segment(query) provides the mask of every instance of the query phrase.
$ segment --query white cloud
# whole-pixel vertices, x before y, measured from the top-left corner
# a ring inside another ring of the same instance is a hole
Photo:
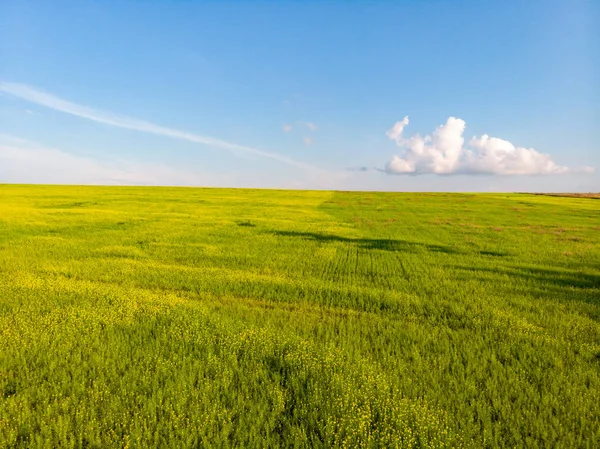
[[[407,115],[403,120],[395,123],[394,126],[385,134],[392,140],[398,140],[401,136],[403,132],[405,126],[409,125],[409,120]]]
[[[304,144],[308,146],[312,145],[313,142],[311,138],[309,137],[304,137],[303,140]]]
[[[468,146],[464,146],[464,132],[466,124],[462,119],[450,117],[445,124],[440,126],[429,136],[422,137],[417,134],[408,138],[403,137],[404,128],[410,123],[407,116],[401,121],[397,122],[386,134],[390,139],[395,141],[399,147],[404,148],[404,153],[400,156],[395,156],[385,165],[385,172],[392,174],[436,174],[440,175],[463,174],[524,175],[544,175],[594,171],[589,167],[577,170],[556,164],[549,155],[541,153],[531,148],[516,147],[508,141],[484,135],[480,138],[474,137],[470,140]]]
[[[288,124],[284,124],[282,127],[282,130],[287,133],[291,131],[292,129],[292,125]]]
[[[94,109],[68,101],[30,86],[17,83],[0,82],[0,91],[18,98],[62,112],[108,125],[123,128],[170,137],[176,139],[203,144],[237,153],[244,153],[274,160],[300,168],[313,171],[320,169],[309,164],[292,159],[286,156],[253,148],[198,134],[190,133],[140,120]]]

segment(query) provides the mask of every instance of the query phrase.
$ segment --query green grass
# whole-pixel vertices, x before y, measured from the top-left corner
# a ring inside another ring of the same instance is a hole
[[[543,447],[597,447],[600,434],[600,201],[592,199],[500,194],[414,194],[163,188],[26,186],[0,185],[0,447]]]

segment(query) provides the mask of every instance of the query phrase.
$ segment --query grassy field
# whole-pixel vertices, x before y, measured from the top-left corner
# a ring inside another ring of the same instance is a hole
[[[545,447],[597,447],[600,436],[600,200],[513,194],[413,194],[162,188],[29,186],[0,185],[0,447]]]

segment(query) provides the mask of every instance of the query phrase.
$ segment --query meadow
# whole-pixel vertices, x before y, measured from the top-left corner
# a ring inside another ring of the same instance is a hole
[[[92,448],[135,447],[597,447],[600,440],[600,199],[516,194],[434,194],[169,188],[0,185],[0,447],[83,447]]]

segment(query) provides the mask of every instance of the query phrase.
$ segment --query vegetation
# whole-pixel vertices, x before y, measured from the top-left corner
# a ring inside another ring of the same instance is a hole
[[[538,193],[538,195],[558,196],[567,197],[572,197],[589,198],[600,199],[600,193]]]
[[[6,447],[413,447],[593,447],[600,439],[600,202],[592,199],[513,194],[417,194],[115,187],[5,186],[0,186],[0,445]]]

